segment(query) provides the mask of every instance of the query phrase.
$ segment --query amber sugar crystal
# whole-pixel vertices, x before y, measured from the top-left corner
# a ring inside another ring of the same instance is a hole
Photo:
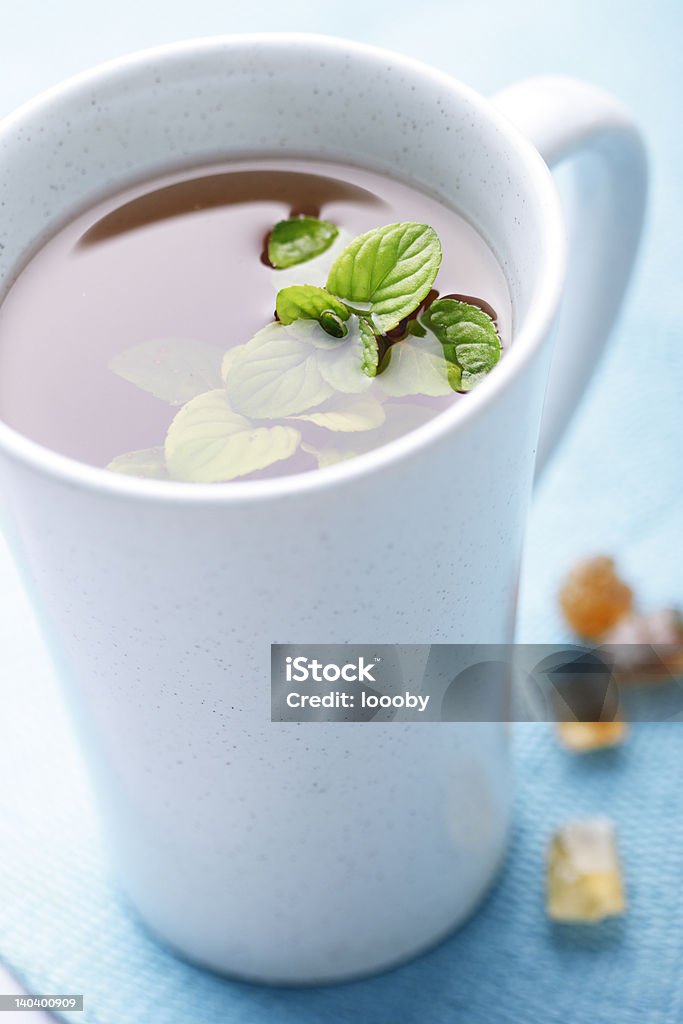
[[[613,747],[622,743],[626,737],[628,732],[627,724],[620,721],[596,722],[567,721],[557,723],[557,730],[560,741],[565,748],[575,753],[586,753],[605,748]]]
[[[624,888],[613,823],[609,819],[598,818],[572,821],[559,828],[553,836],[548,850],[546,907],[548,915],[557,922],[576,923],[595,923],[624,912],[626,908]]]
[[[636,683],[669,681],[683,675],[683,617],[678,609],[661,609],[650,613],[632,612],[620,620],[603,638],[603,643],[613,649],[615,675],[620,683]]]
[[[631,610],[633,603],[633,595],[630,587],[617,576],[613,559],[605,556],[598,556],[578,563],[568,575],[561,589],[559,597],[561,608],[568,623],[577,634],[585,639],[598,640]]]

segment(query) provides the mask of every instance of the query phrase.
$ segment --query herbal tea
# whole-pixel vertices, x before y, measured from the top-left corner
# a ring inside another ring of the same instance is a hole
[[[512,331],[510,301],[504,274],[484,241],[464,219],[429,196],[395,180],[357,168],[308,161],[257,160],[169,175],[109,199],[73,220],[42,247],[17,278],[0,309],[0,418],[23,434],[65,455],[118,472],[161,479],[213,482],[304,472],[367,452],[421,425],[472,389],[497,363]]]

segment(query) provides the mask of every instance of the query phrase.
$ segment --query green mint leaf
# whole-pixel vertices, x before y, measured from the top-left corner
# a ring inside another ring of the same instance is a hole
[[[165,457],[171,479],[210,483],[228,481],[267,467],[294,454],[300,441],[300,432],[291,426],[279,425],[267,427],[253,425],[250,420],[238,414],[230,407],[225,391],[219,388],[191,399],[176,415],[169,428],[165,443]]]
[[[346,337],[348,333],[348,326],[340,316],[329,309],[325,309],[320,315],[319,322],[324,331],[332,337],[339,339]]]
[[[406,333],[416,337],[425,337],[426,333],[426,329],[421,325],[417,319],[412,319],[408,321],[406,328]]]
[[[109,367],[114,373],[143,390],[173,405],[181,405],[197,395],[221,385],[221,364],[222,352],[220,348],[197,340],[176,338],[150,340],[124,350],[110,360]]]
[[[448,366],[447,373],[449,385],[452,390],[459,392],[463,390],[462,377],[462,370],[456,363],[449,363]]]
[[[352,240],[354,234],[340,227],[337,237],[329,248],[323,253],[301,264],[294,265],[290,267],[270,270],[270,274],[272,285],[275,291],[290,285],[307,284],[324,288],[331,268],[335,260]]]
[[[441,342],[445,356],[449,363],[449,379],[454,390],[467,392],[489,373],[501,357],[501,343],[493,321],[490,316],[478,307],[458,300],[446,298],[434,302],[421,318],[422,322]]]
[[[368,232],[353,240],[334,262],[328,278],[327,288],[356,311],[370,314],[375,331],[381,334],[392,329],[417,308],[431,290],[441,262],[441,244],[434,229],[425,224],[405,222],[385,226]]]
[[[292,417],[301,421],[312,423],[331,431],[342,432],[358,432],[372,430],[382,425],[385,420],[385,413],[382,404],[374,398],[369,396],[342,396],[320,411]]]
[[[268,243],[268,259],[275,268],[287,268],[302,263],[322,254],[332,245],[338,234],[338,228],[330,222],[310,217],[300,217],[279,221],[272,230]]]
[[[117,473],[154,479],[169,479],[165,461],[164,448],[160,446],[148,448],[129,452],[116,457],[107,465],[107,469]]]
[[[434,335],[428,335],[423,338],[407,338],[391,346],[387,354],[387,361],[377,379],[378,385],[385,394],[394,397],[401,397],[411,395],[422,395],[436,397],[449,394],[451,390],[448,377],[448,364],[441,345]]]
[[[359,327],[362,350],[361,369],[364,374],[369,377],[375,377],[378,369],[379,355],[379,347],[377,338],[370,323],[366,319],[361,317],[359,320]]]
[[[319,366],[319,354],[327,348],[343,347],[347,344],[332,340],[315,321],[301,320],[290,326],[275,322],[261,330],[245,345],[240,347],[229,364],[225,385],[227,397],[232,408],[240,414],[256,419],[270,419],[301,414],[319,405],[332,395],[333,387],[324,377]]]
[[[344,304],[324,289],[309,285],[293,285],[280,290],[276,299],[276,311],[281,324],[288,325],[298,320],[316,320],[326,329],[323,319],[329,325],[332,317],[335,323],[342,323],[349,319],[350,313]],[[333,337],[342,337],[346,335],[327,331]]]

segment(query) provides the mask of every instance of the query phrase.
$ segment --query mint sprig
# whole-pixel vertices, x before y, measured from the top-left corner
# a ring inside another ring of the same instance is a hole
[[[361,371],[372,378],[379,372],[379,346],[377,336],[392,330],[417,310],[432,288],[441,262],[442,254],[438,235],[429,225],[412,222],[404,222],[387,225],[370,231],[354,239],[337,258],[330,269],[326,289],[307,285],[295,285],[279,290],[276,301],[276,312],[281,323],[290,324],[299,319],[316,320],[332,337],[343,338],[349,333],[346,323],[352,313],[358,316],[362,348]]]
[[[308,261],[322,254],[333,244],[338,234],[338,228],[330,222],[310,217],[298,217],[277,222],[268,239],[268,258],[273,267],[283,269]]]
[[[280,289],[276,297],[277,321],[259,330],[251,340],[231,347],[226,353],[202,342],[183,339],[144,342],[114,356],[109,366],[119,376],[172,405],[182,406],[169,426],[164,446],[130,452],[113,459],[108,468],[116,472],[160,479],[215,482],[231,480],[259,471],[302,451],[324,466],[381,445],[434,415],[427,407],[406,405],[408,396],[444,397],[453,391],[469,392],[500,360],[501,344],[494,320],[482,308],[457,298],[435,299],[423,313],[422,306],[431,291],[442,259],[439,238],[429,225],[407,222],[383,226],[352,240],[333,262],[324,287],[299,282]],[[337,239],[336,252],[345,242],[334,225],[311,218],[295,218],[274,226],[268,249],[274,266],[293,267],[325,252]],[[327,442],[324,435],[354,437],[342,446]],[[306,273],[314,277],[316,263]]]

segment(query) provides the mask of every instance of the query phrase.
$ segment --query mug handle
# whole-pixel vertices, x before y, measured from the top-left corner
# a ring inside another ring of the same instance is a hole
[[[569,261],[538,448],[537,469],[541,470],[560,438],[596,364],[618,313],[633,267],[641,233],[647,189],[647,162],[642,138],[627,111],[614,97],[594,86],[566,76],[542,76],[523,81],[493,95],[492,102],[533,143],[551,168],[575,156],[567,214],[569,242]]]

